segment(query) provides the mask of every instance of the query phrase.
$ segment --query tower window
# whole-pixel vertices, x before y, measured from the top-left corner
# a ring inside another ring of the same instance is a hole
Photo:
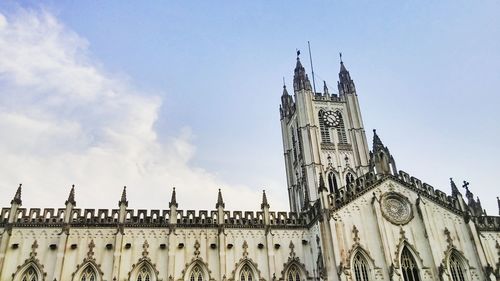
[[[369,281],[368,274],[368,264],[365,258],[359,253],[357,253],[354,258],[353,261],[353,266],[355,278],[355,281]]]
[[[419,275],[419,271],[414,258],[410,251],[405,247],[404,246],[401,256],[401,264],[404,281],[420,281]]]
[[[337,111],[337,113],[339,117],[339,124],[337,128],[338,140],[340,144],[347,144],[347,136],[345,128],[345,126],[342,115],[341,113]]]
[[[324,143],[330,143],[331,141],[329,128],[326,126],[323,117],[323,110],[320,110],[318,113],[318,117],[320,130],[321,136],[321,141]]]
[[[449,262],[450,271],[452,278],[453,281],[466,281],[465,277],[463,264],[455,251],[450,255]]]

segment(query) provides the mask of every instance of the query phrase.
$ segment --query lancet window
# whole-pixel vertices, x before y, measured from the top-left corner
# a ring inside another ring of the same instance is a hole
[[[346,175],[346,185],[350,185],[349,184],[354,182],[354,175],[353,177],[352,173],[348,172]]]
[[[354,270],[355,281],[369,281],[368,272],[368,268],[369,268],[367,260],[364,258],[362,254],[358,253],[354,256],[353,263],[353,272]]]
[[[339,119],[339,124],[337,128],[338,138],[338,142],[341,144],[347,144],[347,136],[343,119],[342,114],[339,112],[337,112]]]
[[[91,266],[87,266],[83,272],[81,276],[80,281],[94,281],[96,280],[96,276],[95,272]]]
[[[146,265],[143,265],[140,269],[136,280],[139,281],[151,281],[151,273],[149,269]]]
[[[203,277],[203,273],[200,267],[200,266],[197,265],[193,267],[190,277],[189,281],[204,281]]]
[[[328,179],[329,189],[330,193],[337,193],[338,191],[338,186],[336,178],[336,175],[332,172],[331,171],[328,175]]]
[[[323,143],[330,143],[331,141],[329,128],[326,126],[323,117],[323,113],[324,113],[321,109],[318,113],[319,127],[320,127],[321,139]]]
[[[37,272],[33,266],[29,266],[24,272],[22,276],[21,281],[37,281],[39,280]]]
[[[245,265],[242,269],[240,275],[240,281],[252,281],[254,280],[253,276],[252,271],[248,265]]]
[[[288,273],[288,275],[286,281],[300,281],[300,272],[296,265],[292,265],[289,270]]]
[[[420,281],[419,274],[419,270],[415,260],[413,256],[406,246],[404,247],[402,251],[401,258],[401,266],[404,280],[407,281]]]
[[[453,281],[466,281],[465,274],[465,270],[461,259],[456,252],[452,252],[452,253],[449,258],[449,265],[451,276]]]

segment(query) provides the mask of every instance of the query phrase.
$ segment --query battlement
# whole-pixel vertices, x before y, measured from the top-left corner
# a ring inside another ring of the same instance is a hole
[[[18,227],[59,226],[65,224],[66,209],[61,208],[57,209],[51,208],[42,209],[38,208],[18,208],[15,218],[14,223]],[[76,208],[71,211],[69,223],[72,226],[97,226],[101,227],[110,226],[114,226],[119,223],[120,209],[80,209]],[[128,227],[158,227],[167,226],[173,224],[170,210],[125,209],[125,216],[124,225]],[[215,227],[219,225],[218,218],[218,212],[215,210],[210,211],[204,210],[176,210],[175,224],[184,227]],[[227,227],[250,228],[254,228],[265,227],[264,212],[260,211],[224,211],[223,222],[219,223]],[[276,228],[305,227],[312,218],[305,213],[283,212],[279,211],[277,212],[269,211],[269,225]],[[5,225],[8,221],[11,209],[2,207],[0,215],[0,225]]]

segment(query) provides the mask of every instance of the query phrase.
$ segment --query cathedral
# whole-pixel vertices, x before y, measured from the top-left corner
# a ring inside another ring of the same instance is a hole
[[[215,210],[181,210],[174,188],[168,207],[163,210],[129,209],[125,187],[115,209],[77,209],[74,186],[70,192],[64,207],[43,209],[22,207],[21,184],[14,195],[10,206],[0,209],[0,281],[279,281],[339,281],[412,281],[435,280],[447,281],[500,280],[500,216],[489,216],[482,208],[479,198],[475,198],[467,182],[458,185],[450,178],[449,192],[442,191],[397,168],[395,158],[374,130],[370,149],[363,123],[355,84],[346,66],[341,60],[336,93],[328,89],[325,82],[322,93],[314,91],[298,54],[293,81],[293,93],[284,85],[279,108],[290,211],[273,211],[264,191],[259,211],[229,211],[225,209],[223,192],[214,195]]]

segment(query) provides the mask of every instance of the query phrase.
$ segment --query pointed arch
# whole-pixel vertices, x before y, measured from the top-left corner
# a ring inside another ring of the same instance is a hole
[[[449,276],[449,280],[454,281],[466,281],[471,280],[470,272],[469,268],[470,268],[468,260],[465,258],[463,254],[454,247],[450,247],[445,253],[445,257],[443,260],[442,265],[444,265],[444,272]]]
[[[379,268],[375,264],[375,260],[371,256],[369,252],[362,247],[358,240],[348,252],[347,261],[347,265],[344,269],[343,273],[347,275],[353,276],[351,280],[358,281],[366,281],[375,280],[375,270]]]
[[[97,265],[93,260],[89,260],[85,261],[82,264],[78,265],[76,270],[72,275],[72,280],[75,281],[101,281],[102,279],[103,273],[99,265]]]
[[[327,177],[329,189],[329,192],[337,194],[339,192],[339,188],[338,184],[337,177],[336,173],[333,171],[329,171]]]
[[[203,258],[196,258],[192,260],[190,264],[186,264],[186,266],[182,273],[183,276],[181,280],[186,281],[210,281],[215,280],[210,276],[211,272],[208,267],[208,264],[205,263],[202,259]]]
[[[20,266],[18,266],[17,270],[13,275],[13,280],[16,281],[44,281],[45,279],[46,273],[42,271],[40,266],[37,261],[33,260],[27,260],[24,265]]]
[[[401,251],[400,258],[401,272],[404,281],[420,281],[420,269],[414,256],[414,255],[408,246],[409,245],[404,245]]]
[[[257,281],[262,280],[260,270],[258,270],[257,265],[257,264],[253,262],[250,258],[244,258],[240,259],[240,261],[236,264],[235,268],[236,269],[232,271],[232,277],[229,281]],[[243,277],[244,279],[241,278]]]
[[[342,114],[340,111],[337,111],[337,115],[339,118],[339,124],[337,128],[338,140],[339,144],[348,144],[346,131],[345,129],[345,125]]]
[[[134,264],[132,269],[129,273],[129,281],[157,281],[158,279],[158,272],[156,269],[155,265],[153,264],[148,260],[143,259],[135,265]]]
[[[281,272],[282,278],[281,276],[280,280],[289,281],[299,281],[306,280],[310,279],[309,273],[306,269],[305,265],[301,263],[299,259],[297,258],[293,258],[295,259],[289,259],[289,261],[283,265],[284,270]]]

